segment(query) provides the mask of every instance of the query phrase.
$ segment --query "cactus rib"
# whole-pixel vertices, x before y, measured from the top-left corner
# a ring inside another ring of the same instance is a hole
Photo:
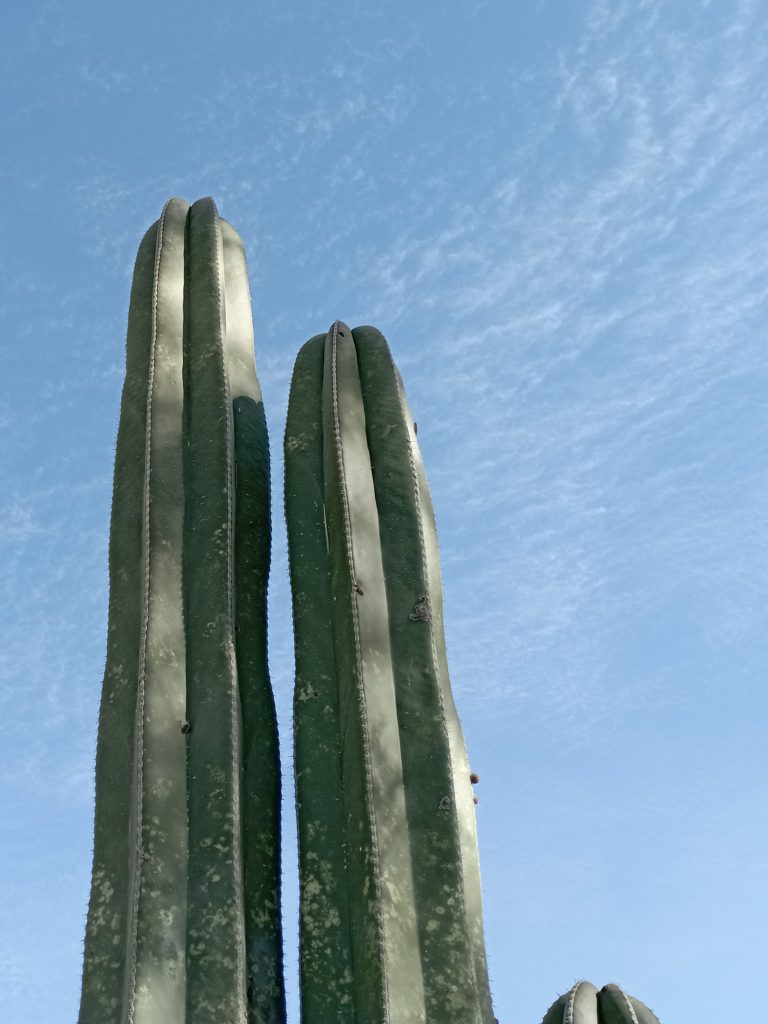
[[[325,334],[312,338],[300,351],[292,377],[285,438],[285,510],[291,527],[288,532],[295,639],[296,679],[294,694],[294,762],[299,840],[301,1001],[302,1020],[351,1024],[355,1021],[346,872],[346,854],[341,755],[339,740],[339,704],[334,647],[328,620],[330,601],[330,564],[327,546],[323,492],[322,381]]]

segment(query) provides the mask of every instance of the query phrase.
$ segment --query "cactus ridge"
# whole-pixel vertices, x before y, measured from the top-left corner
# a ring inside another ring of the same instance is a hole
[[[354,1023],[351,945],[349,941],[349,898],[346,880],[346,843],[342,841],[345,829],[339,730],[340,717],[335,650],[327,616],[331,600],[330,565],[323,508],[322,381],[325,339],[324,333],[309,340],[299,353],[292,378],[285,437],[285,509],[291,528],[288,533],[294,624],[296,672],[294,696],[294,767],[297,796],[297,822],[299,838],[301,925],[301,986],[302,1020]]]
[[[350,329],[337,320],[325,337],[315,336],[301,349],[294,372],[286,433],[286,501],[296,637],[297,673],[294,710],[298,825],[300,839],[302,1020],[307,1024],[325,1022],[315,988],[316,907],[331,904],[349,917],[349,928],[333,935],[354,975],[348,997],[354,1005],[333,1020],[493,1022],[483,944],[475,822],[468,763],[447,677],[436,537],[429,494],[401,381],[383,337],[373,328]],[[331,776],[342,781],[334,832],[320,828],[317,783]],[[323,742],[313,748],[306,740],[316,723],[323,731]]]
[[[386,340],[375,328],[365,327],[354,330],[369,426],[368,435],[382,539],[391,635],[398,671],[398,703],[406,792],[414,841],[413,862],[417,899],[427,905],[433,901],[434,870],[443,871],[442,891],[453,910],[421,920],[420,941],[425,959],[436,965],[444,958],[444,971],[431,971],[428,980],[429,1020],[457,1012],[456,990],[480,994],[480,1005],[491,1013],[483,933],[479,865],[470,767],[450,687],[443,624],[443,604],[437,540],[431,498],[402,379],[392,359]],[[450,976],[453,992],[441,992],[435,979]],[[454,812],[435,814],[435,807],[444,808],[447,803]]]
[[[191,205],[171,198],[139,247],[132,288],[126,354],[126,373],[117,443],[110,537],[110,591],[108,639],[97,748],[93,877],[86,932],[80,1024],[204,1024],[225,1019],[244,1024],[276,1024],[284,1020],[279,909],[279,780],[275,718],[266,665],[266,584],[269,561],[268,451],[262,403],[253,361],[250,303],[241,241],[208,198]]]

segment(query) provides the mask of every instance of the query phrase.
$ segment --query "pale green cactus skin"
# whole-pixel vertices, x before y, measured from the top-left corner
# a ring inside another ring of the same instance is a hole
[[[266,588],[269,565],[269,461],[263,406],[255,371],[249,295],[242,242],[208,198],[191,205],[172,198],[141,243],[134,271],[126,351],[126,373],[117,443],[110,540],[110,591],[107,657],[99,722],[93,875],[86,933],[80,1024],[275,1024],[284,1020],[279,907],[279,776],[275,716],[266,663]]]
[[[579,981],[566,993],[558,998],[544,1017],[542,1024],[660,1024],[659,1020],[651,1010],[640,1001],[628,995],[616,984],[608,984],[599,990],[588,981]]]
[[[296,640],[295,753],[301,885],[301,990],[303,1023],[392,1024],[493,1024],[484,945],[475,817],[468,759],[449,684],[443,631],[440,571],[431,500],[402,383],[383,336],[370,326],[351,330],[338,321],[326,335],[313,338],[300,351],[294,371],[286,432],[286,504]]]

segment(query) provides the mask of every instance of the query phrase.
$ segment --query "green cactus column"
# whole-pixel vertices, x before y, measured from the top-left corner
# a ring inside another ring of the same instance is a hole
[[[295,753],[301,877],[301,983],[303,1024],[438,1022],[489,1024],[493,1021],[484,951],[475,819],[468,762],[447,676],[437,544],[429,492],[402,384],[383,336],[373,328],[350,330],[338,321],[325,336],[311,339],[300,352],[294,372],[286,434],[286,502],[296,638]]]
[[[616,984],[607,984],[600,991],[592,984],[586,981],[579,981],[568,992],[558,998],[544,1017],[542,1024],[659,1024],[659,1020],[648,1007],[633,997],[628,995]]]
[[[172,198],[140,245],[131,293],[124,387],[117,444],[111,528],[108,647],[99,723],[93,877],[86,933],[80,1024],[206,1024],[210,1022],[276,1022],[284,1019],[278,905],[279,779],[274,712],[266,665],[266,584],[269,544],[268,456],[263,411],[254,365],[247,279],[241,242],[208,198],[192,205]]]

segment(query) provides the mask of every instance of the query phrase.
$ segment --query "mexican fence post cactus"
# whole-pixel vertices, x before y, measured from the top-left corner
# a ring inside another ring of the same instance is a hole
[[[437,542],[429,491],[401,379],[382,335],[371,326],[351,330],[337,321],[327,334],[311,338],[300,351],[293,375],[285,440],[286,469],[285,492],[296,645],[295,760],[300,858],[302,1024],[417,1024],[493,1024],[484,946],[475,817],[469,766],[448,679]]]
[[[108,645],[97,744],[95,840],[79,1024],[285,1024],[279,891],[279,777],[277,731],[266,661],[266,587],[269,568],[269,460],[264,413],[254,365],[250,303],[242,242],[208,198],[191,205],[172,198],[140,244],[133,278],[111,518]],[[492,1024],[470,769],[448,679],[437,541],[430,495],[400,375],[378,330],[337,324],[302,347],[294,369],[286,433],[286,500],[296,648],[294,723],[301,894],[300,957],[302,1024]],[[542,1024],[660,1024],[648,1008],[616,987],[579,982],[550,1008]]]
[[[86,932],[80,1024],[275,1024],[284,1020],[279,909],[279,776],[275,717],[266,664],[266,587],[269,564],[269,467],[265,420],[254,364],[249,292],[241,240],[208,198],[191,205],[172,198],[139,247],[132,285],[126,353],[126,372],[117,442],[111,523],[108,646],[98,731],[93,877]]]
[[[659,1020],[648,1007],[638,1000],[626,994],[621,988],[614,984],[608,984],[598,991],[594,985],[586,981],[579,981],[550,1007],[541,1024],[659,1024]]]

